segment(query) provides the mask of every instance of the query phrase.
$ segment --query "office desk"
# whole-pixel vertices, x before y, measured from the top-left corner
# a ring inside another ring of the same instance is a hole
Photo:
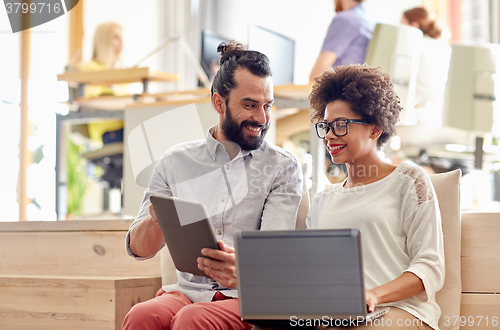
[[[148,92],[148,84],[153,81],[160,82],[178,81],[178,75],[171,73],[153,71],[147,67],[137,68],[119,69],[99,71],[89,72],[66,72],[57,76],[59,81],[66,81],[69,83],[77,83],[77,97],[83,97],[84,93],[84,89],[86,85],[108,85],[128,83],[142,82],[144,93]]]
[[[285,85],[275,86],[274,89],[275,100],[274,104],[278,109],[291,108],[305,109],[309,109],[309,102],[308,97],[311,91],[312,84],[308,85]]]

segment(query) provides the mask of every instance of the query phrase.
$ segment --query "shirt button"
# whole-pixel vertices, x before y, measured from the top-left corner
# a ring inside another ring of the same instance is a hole
[[[225,198],[222,198],[220,199],[222,203],[223,202],[225,201]]]
[[[227,166],[226,164],[226,169],[229,169],[230,167],[229,163]]]
[[[222,234],[222,230],[220,229],[218,230],[217,231],[217,235],[221,235]]]

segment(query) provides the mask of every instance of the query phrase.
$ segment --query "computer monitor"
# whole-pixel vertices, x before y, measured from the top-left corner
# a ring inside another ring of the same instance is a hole
[[[249,26],[248,43],[248,50],[255,50],[263,53],[269,57],[272,73],[272,77],[274,85],[279,85],[292,84],[294,76],[294,64],[295,42],[294,40],[285,36],[264,28],[252,25]]]
[[[483,43],[484,44],[458,44],[452,45],[452,50],[445,99],[445,106],[443,116],[443,122],[444,126],[456,128],[466,131],[475,133],[481,136],[492,131],[492,127],[494,120],[494,114],[499,107],[498,102],[500,95],[500,80],[498,76],[500,72],[500,45]]]
[[[372,67],[380,67],[386,73],[390,75],[393,81],[395,90],[400,99],[400,103],[403,109],[400,115],[400,123],[404,125],[407,124],[415,124],[416,117],[412,116],[415,104],[415,96],[418,70],[423,38],[423,34],[420,29],[407,25],[396,25],[379,23],[376,26],[371,39],[369,43],[365,57],[365,63]]]
[[[219,68],[220,54],[216,51],[219,44],[223,42],[228,42],[228,39],[224,38],[223,36],[219,35],[212,31],[206,29],[202,31],[201,59],[201,65],[207,75],[212,82]]]

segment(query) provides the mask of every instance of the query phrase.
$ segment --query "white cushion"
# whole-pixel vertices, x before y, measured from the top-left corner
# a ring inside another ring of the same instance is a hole
[[[301,202],[300,202],[297,214],[296,225],[296,229],[306,229],[306,220],[309,210],[310,201],[309,197],[309,193],[307,189],[306,179],[305,175],[307,171],[307,163],[302,164],[303,182],[303,186]]]
[[[430,177],[435,189],[440,207],[444,240],[445,260],[445,280],[443,288],[436,295],[436,300],[441,309],[441,317],[439,323],[440,330],[459,329],[459,324],[453,326],[453,322],[446,322],[450,325],[445,326],[445,317],[449,317],[449,321],[455,317],[460,316],[461,290],[462,292],[461,279],[461,227],[460,204],[460,186],[461,170],[455,170],[446,173],[430,175]]]
[[[173,284],[177,283],[177,276],[176,269],[175,267],[167,246],[165,246],[160,252],[161,257],[160,262],[161,260],[161,269],[162,281],[162,285],[166,285]]]

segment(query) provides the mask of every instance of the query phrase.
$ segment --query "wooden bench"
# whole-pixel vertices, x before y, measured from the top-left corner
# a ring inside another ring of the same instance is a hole
[[[89,220],[85,221],[29,222],[0,222],[0,312],[0,329],[120,329],[124,317],[134,304],[150,299],[161,286],[160,257],[141,262],[132,259],[125,253],[125,236],[132,220]]]
[[[125,254],[124,238],[132,220],[112,220],[106,221],[22,222],[0,223],[0,329],[119,329],[124,316],[134,304],[151,298],[160,286],[161,277],[159,256],[143,262],[136,261]],[[462,290],[460,315],[449,322],[466,323],[460,328],[489,329],[500,327],[500,213],[462,213],[461,238],[461,268]],[[168,257],[164,267],[164,283],[174,283],[176,276]],[[162,251],[165,256],[169,251]]]

